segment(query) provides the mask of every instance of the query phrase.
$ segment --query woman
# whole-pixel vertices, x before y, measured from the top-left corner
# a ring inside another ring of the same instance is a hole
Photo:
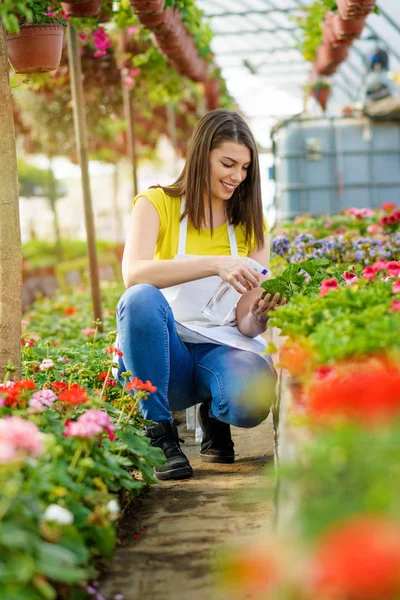
[[[259,167],[256,143],[245,121],[235,112],[216,110],[204,116],[194,130],[183,171],[175,183],[167,187],[157,186],[135,197],[122,264],[124,281],[127,288],[118,305],[117,312],[119,347],[121,352],[119,375],[127,369],[142,380],[151,380],[158,390],[140,405],[143,416],[156,423],[146,428],[152,444],[162,448],[168,462],[155,472],[159,479],[180,479],[192,476],[192,467],[180,448],[178,435],[170,411],[184,409],[198,403],[203,436],[201,451],[202,459],[211,462],[233,462],[234,454],[229,425],[252,428],[268,416],[269,404],[255,408],[243,396],[251,395],[250,382],[259,381],[263,386],[266,378],[276,380],[269,356],[263,354],[265,342],[257,336],[266,330],[269,312],[286,300],[267,295],[262,301],[260,284],[265,277],[260,277],[245,257],[250,257],[268,268],[269,248],[262,210]],[[200,312],[222,279],[242,294],[230,320],[222,326],[210,321]]]

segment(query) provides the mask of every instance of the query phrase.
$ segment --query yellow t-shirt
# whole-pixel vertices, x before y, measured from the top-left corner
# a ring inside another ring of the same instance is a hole
[[[160,221],[160,226],[154,255],[154,259],[173,259],[178,251],[180,221],[181,197],[171,197],[160,188],[152,188],[134,198],[133,205],[139,196],[145,196],[157,210]],[[214,229],[212,237],[210,230],[204,229],[196,230],[189,219],[185,254],[196,255],[207,255],[212,256],[231,255],[227,224],[226,223]],[[245,226],[237,225],[235,231],[239,256],[247,256],[255,248],[255,241],[253,237],[246,246],[245,241]],[[266,220],[264,218],[264,231],[268,231]]]

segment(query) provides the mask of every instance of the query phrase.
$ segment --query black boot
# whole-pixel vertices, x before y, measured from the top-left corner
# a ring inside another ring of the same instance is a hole
[[[233,463],[235,458],[234,449],[234,444],[231,437],[230,425],[217,420],[209,416],[209,411],[210,405],[208,401],[200,404],[198,411],[198,420],[203,433],[200,455],[202,461],[216,463]]]
[[[164,466],[155,468],[155,474],[159,480],[180,479],[184,479],[192,476],[193,471],[187,458],[180,448],[180,441],[177,428],[167,420],[163,420],[153,425],[147,427],[146,435],[150,438],[150,442],[152,446],[161,448],[167,458],[167,462]]]

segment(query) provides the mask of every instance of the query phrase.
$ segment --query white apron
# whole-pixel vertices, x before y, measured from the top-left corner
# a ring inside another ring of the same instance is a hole
[[[224,325],[213,323],[202,314],[201,310],[211,297],[221,282],[221,278],[217,276],[209,277],[165,288],[160,290],[166,298],[172,309],[178,334],[182,341],[193,343],[210,343],[221,344],[259,354],[263,352],[268,343],[260,336],[250,338],[244,335],[238,330],[236,320],[236,307],[231,313],[229,322]],[[186,254],[186,244],[188,220],[187,214],[180,223],[178,252],[174,259],[186,259],[194,256]],[[234,226],[227,223],[231,256],[239,257]],[[185,207],[185,201],[182,197],[181,204],[181,216]],[[269,355],[262,354],[266,361],[270,362]]]

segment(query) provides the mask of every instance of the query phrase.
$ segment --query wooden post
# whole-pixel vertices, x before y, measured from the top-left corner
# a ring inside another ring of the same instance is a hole
[[[135,197],[138,193],[137,161],[136,152],[136,146],[135,123],[134,121],[135,115],[133,92],[127,89],[122,84],[124,114],[127,128],[127,137],[128,153],[132,166],[133,190],[133,194]]]
[[[0,385],[7,370],[6,366],[10,361],[17,369],[17,376],[19,376],[20,364],[22,297],[22,262],[21,239],[19,211],[19,190],[12,100],[8,70],[8,60],[5,30],[0,18],[0,172],[0,303]]]
[[[81,170],[82,187],[89,262],[91,288],[94,317],[95,320],[102,319],[101,301],[96,244],[89,171],[89,158],[87,137],[86,120],[84,101],[80,52],[78,36],[76,29],[72,26],[68,24],[68,47],[69,65],[73,106],[74,123],[79,162]]]

